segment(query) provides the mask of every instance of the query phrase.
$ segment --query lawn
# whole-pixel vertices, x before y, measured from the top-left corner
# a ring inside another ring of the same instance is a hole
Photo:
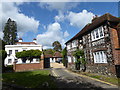
[[[34,71],[20,72],[8,73],[4,73],[2,76],[2,81],[10,84],[15,84],[21,86],[23,86],[27,88],[42,88],[43,86],[41,85],[45,82],[48,82],[49,86],[49,88],[53,88],[56,87],[55,83],[52,81],[50,75],[49,77],[50,71],[51,70],[36,70],[38,71]]]

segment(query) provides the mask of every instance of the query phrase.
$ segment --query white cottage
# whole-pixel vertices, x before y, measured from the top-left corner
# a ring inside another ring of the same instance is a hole
[[[6,65],[4,66],[9,65],[13,65],[13,64],[15,61],[16,59],[17,63],[17,64],[24,63],[29,63],[31,62],[28,60],[25,62],[24,62],[20,59],[17,59],[15,56],[16,53],[19,52],[26,50],[31,50],[31,49],[35,50],[39,50],[42,51],[42,45],[38,45],[36,42],[36,39],[33,39],[33,42],[23,42],[21,37],[19,40],[19,42],[18,42],[14,45],[5,45],[5,51],[7,52],[7,56],[4,63]],[[31,63],[39,63],[39,58],[37,59],[33,59],[33,61]]]

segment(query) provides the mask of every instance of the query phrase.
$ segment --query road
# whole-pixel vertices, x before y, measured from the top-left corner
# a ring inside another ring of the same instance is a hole
[[[89,88],[89,90],[108,90],[106,89],[110,90],[108,89],[113,90],[118,90],[118,87],[114,85],[110,85],[99,81],[96,81],[96,80],[81,76],[77,74],[71,72],[64,68],[53,68],[52,71],[52,75],[55,77],[54,80],[56,83],[59,89],[60,88],[80,88],[80,90],[84,90],[85,88]]]

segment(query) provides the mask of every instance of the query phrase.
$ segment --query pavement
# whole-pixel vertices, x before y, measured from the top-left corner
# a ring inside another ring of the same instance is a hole
[[[60,88],[80,88],[78,89],[83,90],[87,88],[87,89],[92,90],[119,90],[118,87],[118,86],[112,84],[99,80],[95,79],[82,75],[81,75],[71,72],[64,68],[52,68],[52,75],[55,77],[54,80],[56,83],[59,89]]]

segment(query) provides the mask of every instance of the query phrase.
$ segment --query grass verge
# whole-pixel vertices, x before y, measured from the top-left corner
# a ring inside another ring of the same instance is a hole
[[[86,76],[88,76],[93,78],[98,79],[106,82],[108,82],[115,85],[118,85],[118,78],[115,77],[108,77],[109,76],[99,75],[94,73],[88,73],[88,72],[75,72],[75,73],[81,74]],[[74,72],[73,70],[72,72]],[[70,70],[71,71],[71,70]]]
[[[48,82],[49,86],[49,88],[55,88],[56,86],[54,82],[52,81],[50,75],[49,77],[50,71],[48,70],[36,70],[38,71],[33,71],[21,72],[7,73],[2,74],[2,81],[10,84],[17,84],[15,85],[23,86],[27,88],[43,88],[43,86],[42,86],[44,82]]]

